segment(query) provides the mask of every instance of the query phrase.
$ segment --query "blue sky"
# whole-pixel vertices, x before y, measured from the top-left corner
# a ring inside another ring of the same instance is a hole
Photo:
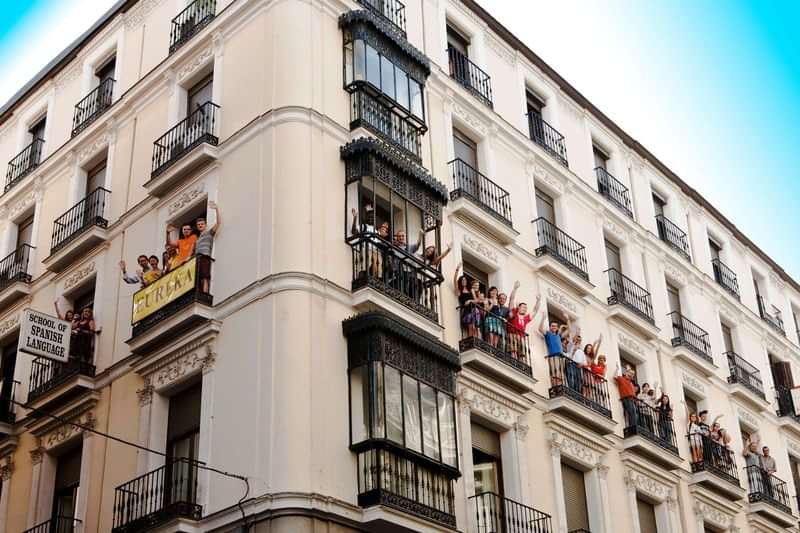
[[[800,188],[800,53],[795,31],[800,15],[800,2],[711,1],[707,0],[560,0],[554,3],[535,0],[479,0],[488,10],[587,97],[700,192],[791,274],[800,281],[800,248],[792,239],[800,230],[794,207]],[[0,101],[5,102],[15,91],[114,4],[114,0],[37,0],[5,3],[0,14]]]

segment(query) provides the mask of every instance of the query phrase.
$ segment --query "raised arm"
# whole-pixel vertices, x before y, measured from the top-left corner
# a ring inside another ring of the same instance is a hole
[[[170,224],[168,224],[166,228],[166,243],[170,245],[177,248],[178,244],[177,240],[172,240],[171,238],[171,234],[172,232],[177,230],[177,229],[174,225]]]
[[[543,313],[541,320],[538,327],[538,330],[540,334],[545,335],[546,333],[545,324],[547,317],[547,313]]]
[[[509,298],[508,306],[510,309],[515,307],[515,301],[517,290],[518,290],[520,286],[520,282],[519,281],[515,281],[510,295]],[[535,310],[534,313],[535,315]]]
[[[535,316],[539,309],[541,304],[541,295],[537,294],[535,301],[534,309],[533,310],[531,314],[533,316]]]
[[[603,336],[601,332],[600,334],[595,342],[594,341],[593,348],[593,354],[597,354],[599,349],[602,342]]]
[[[452,248],[452,244],[450,244],[443,253],[434,259],[431,264],[432,266],[437,267],[441,264],[442,260],[449,254]]]
[[[462,263],[459,263],[456,268],[454,273],[453,284],[454,290],[457,296],[460,296],[460,288],[458,282],[459,278],[459,274],[461,270],[462,266]]]
[[[725,415],[721,414],[714,418],[712,425],[716,424],[717,422]]]
[[[616,365],[614,373],[614,378],[622,376],[619,362],[617,362]]]
[[[221,224],[221,218],[220,211],[217,204],[213,201],[208,201],[208,207],[214,210],[215,214],[215,223],[211,230],[212,235],[216,235],[218,231]]]
[[[62,320],[64,320],[64,318],[59,309],[58,304],[58,300],[57,300],[55,301],[54,302],[54,306],[56,313],[57,317]]]

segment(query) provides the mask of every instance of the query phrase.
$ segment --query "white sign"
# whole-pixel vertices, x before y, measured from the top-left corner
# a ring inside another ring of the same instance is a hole
[[[69,353],[71,333],[71,326],[70,322],[30,309],[24,309],[23,319],[20,325],[20,332],[18,350],[27,353],[40,356],[62,362],[67,362]]]

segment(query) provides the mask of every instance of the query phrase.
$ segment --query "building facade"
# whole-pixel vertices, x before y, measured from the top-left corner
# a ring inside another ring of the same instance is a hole
[[[194,0],[122,0],[0,110],[0,161],[8,163],[0,209],[0,533],[252,531],[399,531],[671,533],[798,531],[800,417],[792,387],[800,358],[800,286],[708,202],[595,107],[473,0]],[[16,351],[25,308],[64,315],[71,309],[80,314],[67,364]],[[157,256],[199,217],[218,228],[213,243],[142,289],[136,277],[138,255]],[[539,327],[564,324],[607,357],[606,374],[576,365],[573,356],[549,355]],[[619,365],[670,396],[672,415],[641,400],[622,403],[614,373]],[[467,286],[489,294],[493,286],[530,310],[532,322],[475,304],[458,290],[462,273]],[[719,442],[689,423],[689,414],[705,411],[725,429]],[[742,456],[750,440],[768,448],[775,464]]]

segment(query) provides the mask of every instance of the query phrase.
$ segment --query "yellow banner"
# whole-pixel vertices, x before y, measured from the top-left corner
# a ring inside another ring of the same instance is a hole
[[[133,325],[195,288],[196,257],[173,270],[150,285],[136,292],[133,296],[132,323]]]

